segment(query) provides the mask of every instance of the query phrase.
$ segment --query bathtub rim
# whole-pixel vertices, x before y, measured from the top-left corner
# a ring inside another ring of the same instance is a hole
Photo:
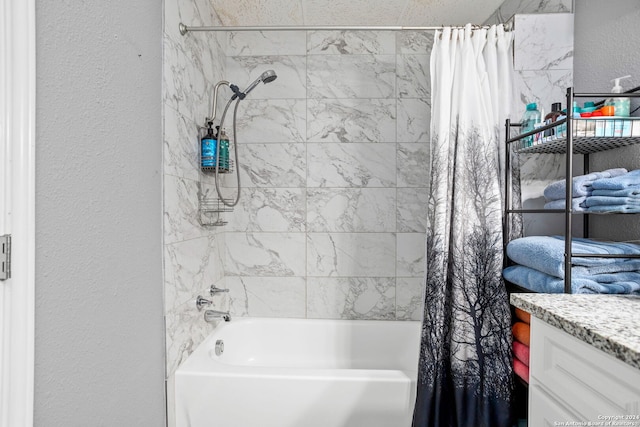
[[[218,324],[195,350],[176,370],[174,374],[176,378],[183,375],[188,376],[199,375],[230,378],[243,378],[247,377],[304,379],[311,380],[318,378],[340,380],[365,380],[374,376],[381,381],[416,380],[418,366],[411,370],[403,369],[372,369],[348,368],[296,367],[236,365],[221,362],[210,357],[210,352],[214,348],[216,339],[228,328],[233,327],[233,324],[269,323],[274,324],[283,323],[294,321],[317,323],[336,323],[342,325],[370,325],[374,323],[386,323],[420,328],[420,321],[410,320],[369,320],[286,318],[242,317]],[[416,347],[416,353],[420,349]]]

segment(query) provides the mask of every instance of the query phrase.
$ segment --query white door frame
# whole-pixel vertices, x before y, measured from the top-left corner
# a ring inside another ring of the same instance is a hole
[[[34,374],[34,325],[35,227],[35,68],[36,64],[35,47],[35,0],[0,0],[0,234],[12,234],[12,278],[0,282],[0,427],[33,426]]]

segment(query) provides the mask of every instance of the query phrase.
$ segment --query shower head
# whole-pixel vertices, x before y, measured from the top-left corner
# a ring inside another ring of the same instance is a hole
[[[265,84],[269,83],[273,81],[277,78],[277,76],[274,70],[268,70],[264,72],[254,81],[254,82],[250,84],[244,92],[245,97],[251,91],[261,82]]]
[[[274,70],[266,70],[260,77],[264,84],[274,81],[277,77],[277,76]]]

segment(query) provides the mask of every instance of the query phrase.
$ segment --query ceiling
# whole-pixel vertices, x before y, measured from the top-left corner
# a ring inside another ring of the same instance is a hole
[[[467,23],[482,24],[505,0],[210,0],[224,26],[329,25],[362,26],[424,26],[463,25]]]

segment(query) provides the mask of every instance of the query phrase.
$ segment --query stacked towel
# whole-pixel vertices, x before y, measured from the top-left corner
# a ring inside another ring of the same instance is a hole
[[[592,195],[585,200],[584,204],[587,212],[604,213],[604,212],[621,213],[636,213],[640,212],[640,170],[635,170],[625,174],[613,177],[596,179],[592,184]]]
[[[515,312],[516,318],[524,322],[525,323],[530,324],[530,320],[531,316],[530,313],[518,308],[515,308]]]
[[[593,190],[623,190],[628,189],[631,187],[640,187],[640,169],[623,174],[613,175],[610,177],[602,177],[595,180],[592,184]]]
[[[513,343],[513,352],[515,357],[527,366],[529,366],[530,352],[530,348],[524,344],[516,340]]]
[[[586,211],[585,202],[589,197],[584,196],[579,197],[574,197],[572,200],[572,207],[573,211],[577,212],[582,211]],[[548,202],[544,205],[544,209],[565,209],[566,203],[565,198],[560,200],[555,200]]]
[[[522,310],[515,308],[516,320],[512,326],[513,340],[512,348],[513,350],[513,363],[514,373],[528,383],[529,381],[529,365],[530,351],[529,347],[530,343],[530,315]]]
[[[573,185],[572,198],[584,197],[590,195],[592,190],[592,185],[595,180],[603,178],[610,178],[619,176],[627,173],[627,170],[623,168],[616,168],[600,172],[596,172],[585,175],[577,176],[573,178]],[[566,180],[561,180],[553,183],[546,187],[543,193],[546,200],[548,202],[556,200],[564,200],[566,197]]]
[[[528,384],[529,382],[529,367],[516,358],[515,357],[513,361],[514,367],[513,365],[514,372],[517,376],[521,378]]]
[[[522,287],[539,292],[550,293],[561,293],[564,289],[564,256],[565,242],[562,236],[530,236],[511,241],[507,246],[507,256],[518,265],[508,267],[502,272],[505,279]],[[572,257],[572,293],[583,293],[640,294],[640,258],[588,258]],[[572,252],[576,253],[625,255],[630,254],[640,254],[640,245],[629,243],[600,242],[587,239],[575,238],[572,242]]]
[[[512,326],[512,331],[514,339],[527,346],[529,346],[530,342],[530,325],[524,322],[516,321]]]
[[[606,294],[640,294],[640,272],[633,272],[631,273],[616,273],[587,276],[576,275],[572,274],[571,289],[571,293]],[[514,265],[504,269],[503,275],[506,280],[521,287],[543,293],[562,293],[564,290],[564,279],[552,276],[531,268],[519,265]]]
[[[594,190],[593,183],[601,179],[613,179],[627,174],[627,170],[623,168],[616,168],[603,171],[577,176],[573,178],[572,203],[572,210],[576,212],[587,211],[587,206],[585,203]],[[546,201],[544,209],[564,209],[566,205],[566,180],[561,180],[553,183],[546,187],[543,193]]]
[[[623,205],[609,205],[607,206],[593,206],[586,209],[587,212],[598,213],[624,213],[628,214],[633,213],[640,213],[640,205],[635,206]]]
[[[563,236],[531,236],[512,240],[507,246],[507,254],[510,259],[517,263],[560,278],[564,278],[564,256],[565,242]],[[618,255],[633,254],[640,254],[640,245],[621,242],[603,242],[580,238],[572,238],[572,251],[576,253],[599,254],[614,254]],[[571,259],[573,264],[583,267],[580,271],[585,274],[592,273],[591,268],[597,273],[609,273],[621,271],[634,271],[629,269],[621,270],[626,261],[632,262],[634,266],[637,266],[636,262],[640,260],[627,258],[584,258],[576,257]]]
[[[592,192],[592,196],[600,196],[623,197],[640,197],[640,186],[636,187],[629,187],[625,189],[614,190],[602,189],[594,189]]]
[[[584,199],[586,207],[598,206],[627,205],[636,206],[640,206],[640,197],[630,197],[608,196],[592,196]]]

